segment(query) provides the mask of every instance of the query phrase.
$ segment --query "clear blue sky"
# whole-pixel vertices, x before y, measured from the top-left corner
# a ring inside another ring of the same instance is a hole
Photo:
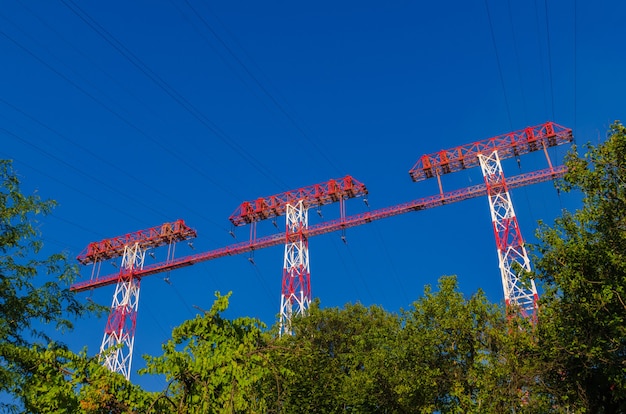
[[[624,52],[626,3],[619,1],[518,1],[384,2],[190,1],[4,1],[0,12],[1,87],[0,92],[0,157],[13,159],[26,191],[57,200],[60,206],[40,224],[48,252],[63,250],[74,258],[88,243],[182,218],[199,232],[194,251],[181,244],[177,256],[215,249],[233,243],[228,217],[241,202],[351,174],[369,187],[369,206],[374,209],[435,194],[436,182],[412,183],[407,172],[421,155],[552,120],[573,129],[578,143],[602,140],[611,121],[622,118],[626,102],[626,56]],[[482,288],[493,302],[503,299],[487,200],[483,198],[402,216],[348,230],[346,246],[336,233],[310,239],[312,292],[327,307],[358,301],[396,311],[420,297],[424,284],[434,284],[441,275],[456,274],[467,295]],[[273,325],[278,310],[284,248],[279,246],[256,252],[252,266],[245,255],[220,259],[170,273],[171,285],[160,274],[142,280],[133,369],[143,366],[140,354],[157,354],[173,327],[211,305],[214,291],[234,291],[228,316],[253,316]],[[532,243],[537,220],[552,221],[562,208],[575,209],[579,204],[577,196],[557,194],[551,182],[513,191],[512,195],[524,237]],[[75,331],[61,338],[77,350],[87,345],[90,355],[98,352],[106,318],[79,321]],[[444,177],[444,189],[451,190],[482,182],[479,168]],[[109,306],[115,288],[111,286],[79,295]],[[522,173],[547,166],[541,157],[530,155],[521,158]],[[347,202],[347,214],[363,212],[367,207],[359,199]],[[133,380],[152,389],[161,389],[163,383],[134,375]],[[324,219],[337,218],[340,207],[334,204],[323,208]],[[258,226],[258,236],[275,233],[270,222]],[[550,150],[553,162],[558,163],[567,149]],[[521,173],[514,161],[503,165],[510,175]],[[237,242],[248,238],[247,228],[237,230]],[[101,274],[116,272],[107,262]],[[310,224],[322,221],[312,210]],[[82,277],[89,278],[91,268],[84,268]]]

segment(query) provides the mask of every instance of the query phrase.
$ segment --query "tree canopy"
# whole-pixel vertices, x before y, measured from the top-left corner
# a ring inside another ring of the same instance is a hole
[[[612,125],[605,143],[586,146],[582,157],[575,146],[566,158],[568,172],[558,184],[561,191],[579,191],[583,202],[577,211],[566,211],[552,224],[540,223],[533,259],[535,271],[531,274],[542,288],[537,323],[507,313],[501,304],[492,304],[480,290],[469,296],[460,292],[456,276],[443,276],[436,287],[426,286],[422,295],[405,309],[392,313],[380,307],[349,303],[340,308],[324,308],[315,300],[306,316],[292,320],[293,335],[278,336],[276,326],[269,330],[258,320],[245,317],[225,319],[229,296],[218,294],[212,308],[175,328],[159,356],[145,356],[146,366],[141,375],[163,375],[168,383],[161,392],[150,393],[100,366],[98,358],[72,352],[54,340],[40,322],[56,329],[71,329],[71,319],[89,311],[63,286],[76,275],[76,269],[62,253],[40,258],[41,241],[35,227],[35,216],[48,213],[55,203],[21,194],[18,181],[8,161],[0,161],[0,251],[0,391],[16,397],[12,409],[35,412],[129,413],[140,412],[207,413],[337,413],[341,412],[440,413],[626,413],[626,129],[618,122]]]
[[[581,191],[583,198],[582,208],[574,212],[565,211],[552,227],[542,224],[539,230],[538,258],[536,262],[537,276],[543,283],[545,291],[542,298],[539,326],[539,336],[546,352],[540,356],[555,368],[545,381],[554,389],[560,403],[595,413],[626,412],[626,128],[617,122],[611,126],[606,142],[596,146],[587,144],[585,154],[581,157],[575,148],[567,157],[568,172],[560,186],[563,191]]]

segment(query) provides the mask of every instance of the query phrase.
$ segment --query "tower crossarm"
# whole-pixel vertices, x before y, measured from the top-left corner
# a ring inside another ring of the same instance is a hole
[[[173,222],[166,223],[147,229],[138,231],[121,236],[90,243],[77,257],[78,262],[84,265],[92,264],[98,261],[110,259],[123,256],[125,247],[128,246],[138,244],[140,248],[144,249],[156,247],[197,237],[197,234],[195,230],[187,226],[183,220],[180,219]]]
[[[477,166],[479,165],[478,154],[489,154],[497,150],[501,160],[513,157],[554,146],[571,142],[573,138],[572,130],[559,125],[553,122],[546,123],[514,132],[508,133],[484,140],[422,156],[408,172],[414,182],[419,181],[449,173]]]
[[[414,211],[419,211],[478,197],[487,195],[486,184],[481,184],[400,204],[313,225],[309,227],[306,233],[308,238],[365,224],[378,220]],[[182,257],[165,262],[150,265],[134,272],[132,277],[139,278],[188,266],[201,262],[217,259],[222,257],[242,254],[285,243],[286,237],[285,233],[281,233],[234,244],[206,252]],[[507,187],[511,189],[551,180],[562,177],[567,170],[565,166],[554,167],[511,177],[507,179]],[[117,283],[120,274],[114,274],[106,276],[99,277],[72,285],[70,290],[77,292],[84,291]]]
[[[363,184],[348,175],[339,179],[332,179],[327,182],[313,185],[267,197],[261,197],[253,201],[244,201],[229,218],[233,225],[237,226],[241,226],[262,220],[270,218],[284,215],[288,204],[293,204],[302,200],[305,208],[324,205],[336,202],[344,199],[357,197],[366,195],[368,192],[364,184]]]

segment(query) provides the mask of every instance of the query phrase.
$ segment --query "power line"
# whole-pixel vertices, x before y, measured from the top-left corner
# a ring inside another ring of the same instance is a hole
[[[550,86],[551,102],[552,118],[554,121],[555,117],[554,98],[553,83],[552,66],[551,49],[551,45],[549,25],[549,20],[548,7],[547,0],[544,0],[545,12],[545,17],[547,41],[548,59],[549,74]]]
[[[513,16],[511,8],[511,0],[508,0],[508,14],[511,30],[513,41],[513,47],[515,55],[516,60],[517,72],[519,81],[524,113],[524,121],[528,124],[527,104],[522,77],[522,73],[519,54],[516,35],[515,32],[515,28],[513,20]]]
[[[237,153],[261,174],[280,187],[286,188],[287,186],[279,179],[275,177],[267,167],[252,155],[248,153],[245,149],[218,127],[214,122],[209,119],[156,73],[152,70],[128,49],[109,32],[98,23],[88,14],[71,0],[60,0],[65,6],[84,22],[127,60],[190,114],[224,143]]]
[[[16,111],[75,146],[96,159],[122,172],[127,176],[140,183],[155,193],[167,198],[171,198],[170,195],[164,193],[158,188],[153,186],[138,178],[138,177],[101,157],[89,149],[40,121],[33,116],[18,108],[0,97],[0,102],[2,102]],[[64,42],[96,68],[125,92],[135,99],[154,116],[158,119],[159,115],[143,101],[114,77],[100,67],[96,62],[70,42],[30,8],[21,2],[18,3],[33,16],[44,26],[60,38]],[[184,205],[185,209],[197,215],[211,224],[225,231],[229,231],[225,227],[219,224],[207,216],[201,213],[196,210],[190,209],[188,205]],[[87,81],[87,83],[99,92],[100,94],[105,95],[101,89]],[[172,199],[176,204],[183,205],[178,199]],[[51,55],[60,61],[57,57],[48,50]],[[30,36],[22,30],[27,36]]]
[[[574,131],[578,132],[577,127],[577,67],[577,53],[578,21],[577,0],[574,0]]]
[[[321,149],[317,144],[303,129],[294,118],[263,84],[260,81],[253,73],[247,65],[239,58],[228,44],[196,9],[191,4],[188,0],[184,0],[186,4],[207,29],[219,42],[226,50],[233,59],[242,67],[245,72],[261,90],[298,131],[328,163],[332,167],[339,173],[342,171],[336,166],[328,156],[326,152]],[[169,1],[173,6],[178,8],[175,4],[175,2]]]
[[[14,105],[0,97],[0,102],[18,112],[37,124],[73,145],[101,162],[118,171],[149,189],[153,192],[161,196],[182,206],[187,210],[201,217],[208,222],[213,225],[220,228],[224,231],[229,231],[226,227],[220,225],[213,220],[199,212],[192,209],[187,205],[183,205],[177,198],[171,198],[171,196],[165,193],[158,188],[147,183],[123,168],[116,165],[88,149],[74,140],[68,137],[31,115],[18,108]]]
[[[543,53],[541,46],[540,26],[539,9],[538,5],[537,0],[534,0],[536,28],[537,38],[538,47],[537,47],[539,58],[539,67],[541,70],[541,88],[543,92],[544,108],[544,114],[545,112],[547,115],[548,109],[547,99],[546,94],[545,77],[544,67],[545,69]]]
[[[60,77],[96,103],[119,119],[163,150],[167,152],[183,164],[187,165],[221,190],[237,199],[241,199],[241,197],[236,196],[229,188],[225,187],[196,167],[188,163],[185,158],[180,155],[176,152],[166,147],[161,143],[141,129],[125,117],[72,80],[20,43],[0,29],[0,35],[4,37],[20,49],[25,52],[51,71]]]
[[[13,137],[48,157],[55,160],[60,163],[84,176],[97,183],[101,186],[105,187],[118,194],[157,214],[169,219],[167,214],[154,208],[150,205],[143,202],[129,195],[122,193],[116,188],[110,185],[106,182],[76,167],[55,155],[29,142],[22,137],[9,131],[2,127],[0,127],[0,131],[9,136]]]
[[[498,71],[500,79],[504,97],[506,110],[509,123],[511,129],[513,129],[513,126],[508,97],[505,85],[502,69],[496,40],[494,30],[491,16],[488,3],[488,0],[483,0],[486,8],[489,24],[492,41],[496,57]]]

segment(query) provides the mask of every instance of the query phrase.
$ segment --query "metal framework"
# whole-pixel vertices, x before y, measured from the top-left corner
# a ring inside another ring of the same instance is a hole
[[[142,270],[144,264],[146,249],[141,247],[138,242],[131,246],[125,246],[122,262],[122,269],[119,276],[104,334],[100,350],[100,356],[103,360],[103,365],[112,371],[122,374],[126,379],[130,378],[131,367],[133,352],[140,287],[140,279],[133,276],[134,269]]]
[[[486,186],[496,243],[503,289],[506,306],[509,311],[518,312],[524,317],[530,318],[536,322],[537,312],[538,295],[534,280],[530,279],[527,283],[522,280],[522,273],[531,271],[530,263],[513,206],[497,150],[488,155],[479,154],[478,157]]]
[[[77,259],[82,265],[93,264],[91,281],[99,279],[100,261],[123,257],[119,272],[111,283],[117,283],[100,350],[103,365],[112,371],[120,373],[128,380],[130,376],[140,289],[141,273],[144,268],[145,256],[148,249],[169,245],[166,264],[173,259],[174,243],[196,237],[196,231],[188,227],[182,219],[177,221],[97,242],[90,243]]]
[[[119,257],[124,255],[126,247],[138,243],[145,249],[156,247],[171,243],[197,237],[197,232],[189,227],[180,219],[173,222],[126,234],[127,235],[106,239],[101,241],[89,243],[85,249],[77,257],[77,261],[84,265],[92,264],[101,261]]]
[[[561,177],[567,172],[564,166],[552,167],[547,152],[548,147],[572,141],[572,131],[554,123],[548,122],[538,126],[428,155],[423,155],[409,172],[414,182],[437,176],[440,194],[384,208],[346,217],[344,201],[349,198],[368,195],[365,186],[350,176],[256,200],[242,203],[229,219],[235,227],[251,224],[250,240],[203,253],[173,259],[174,243],[197,236],[196,232],[185,225],[182,220],[123,236],[92,243],[77,257],[80,264],[94,264],[91,279],[71,286],[70,290],[79,292],[118,283],[116,289],[101,349],[107,367],[129,378],[139,293],[139,283],[143,277],[192,265],[196,263],[249,252],[285,243],[281,305],[280,333],[291,333],[291,317],[295,314],[305,314],[311,299],[308,238],[369,223],[373,221],[414,211],[419,211],[486,195],[489,199],[500,263],[504,291],[508,306],[517,305],[525,316],[536,316],[537,292],[533,281],[524,285],[518,269],[529,270],[528,261],[508,190]],[[499,159],[512,157],[544,149],[550,168],[504,179]],[[439,176],[479,165],[482,169],[486,183],[444,193]],[[333,203],[340,202],[340,218],[308,227],[308,208]],[[260,238],[256,237],[256,222],[285,214],[287,223],[286,232]],[[169,244],[167,261],[143,267],[146,249]],[[123,256],[122,267],[119,274],[99,276],[101,261]]]
[[[289,204],[293,206],[301,200],[305,209],[307,208],[329,204],[336,202],[341,202],[346,199],[367,195],[368,193],[366,186],[348,175],[340,179],[332,179],[325,183],[317,184],[267,197],[261,197],[254,201],[244,201],[229,218],[232,224],[236,226],[241,226],[266,219],[284,215]]]
[[[399,204],[341,218],[309,226],[305,236],[309,238],[366,224],[374,221],[412,212],[421,211],[474,198],[487,195],[486,184],[479,184],[461,189],[430,196]],[[253,252],[262,249],[284,244],[287,237],[286,233],[279,233],[233,244],[205,252],[181,257],[164,262],[148,265],[134,273],[136,277],[144,277],[185,267],[211,260]],[[548,181],[562,177],[567,170],[563,165],[557,167],[545,169],[510,177],[506,180],[509,190],[525,186]],[[72,284],[70,290],[80,292],[115,284],[119,276],[118,274],[111,274]],[[293,236],[289,236],[289,240],[293,240]]]
[[[501,160],[518,156],[524,154],[554,146],[572,142],[572,130],[559,125],[553,122],[547,122],[540,125],[526,128],[522,130],[502,135],[430,154],[423,155],[409,171],[412,181],[419,181],[430,178],[469,168],[479,166],[478,154],[489,154],[497,150]]]
[[[306,315],[311,299],[308,240],[308,208],[339,202],[341,217],[345,218],[345,199],[368,195],[368,190],[363,184],[348,175],[339,179],[332,179],[324,183],[313,185],[267,197],[261,197],[254,201],[246,201],[241,204],[229,219],[234,226],[241,226],[251,224],[251,232],[250,244],[255,243],[256,235],[256,223],[262,220],[279,216],[286,215],[285,245],[280,307],[280,334],[291,333],[291,319],[293,315]]]
[[[306,233],[308,229],[308,211],[303,200],[299,200],[295,205],[288,204],[286,208],[286,218],[285,247],[281,299],[280,312],[279,335],[292,334],[291,321],[293,315],[302,316],[306,314],[311,301],[311,294],[308,241]]]
[[[518,131],[427,155],[423,155],[409,172],[413,181],[419,181],[430,178],[437,177],[440,191],[443,194],[440,176],[480,165],[483,173],[495,235],[505,301],[508,310],[518,312],[524,317],[529,317],[535,320],[538,295],[534,281],[523,283],[523,273],[530,271],[530,264],[510,197],[502,169],[500,159],[515,157],[535,151],[543,150],[551,170],[553,170],[546,148],[571,142],[573,138],[572,130],[551,122],[543,124]]]

